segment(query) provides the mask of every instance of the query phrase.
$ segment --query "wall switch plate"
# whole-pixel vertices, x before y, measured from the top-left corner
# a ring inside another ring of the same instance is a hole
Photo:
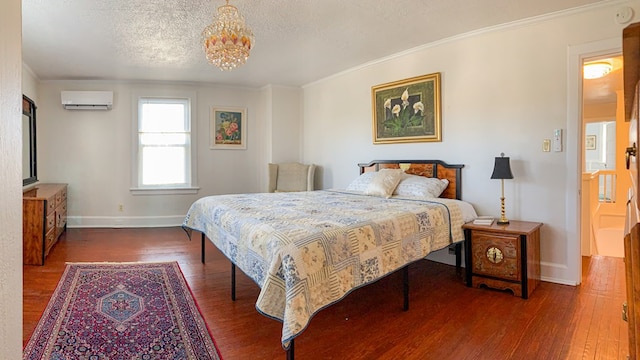
[[[554,130],[553,139],[553,150],[556,152],[561,152],[562,150],[562,129],[556,129]]]
[[[545,152],[550,152],[551,150],[551,140],[549,139],[545,139],[543,140],[542,151]]]

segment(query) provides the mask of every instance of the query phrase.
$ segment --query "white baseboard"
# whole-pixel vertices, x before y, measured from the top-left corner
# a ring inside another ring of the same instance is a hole
[[[85,216],[67,216],[67,226],[70,228],[123,228],[146,227],[168,227],[181,226],[185,218],[185,215],[177,215],[173,216],[155,216],[151,217],[135,216],[129,217]]]

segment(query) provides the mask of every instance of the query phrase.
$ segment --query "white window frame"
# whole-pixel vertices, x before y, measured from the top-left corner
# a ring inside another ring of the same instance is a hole
[[[197,117],[195,114],[197,110],[196,97],[196,93],[191,91],[153,90],[142,90],[133,92],[131,104],[132,112],[131,181],[131,186],[130,190],[133,195],[160,195],[183,194],[195,194],[200,189],[197,185],[197,141]],[[141,185],[141,174],[139,154],[140,147],[138,130],[139,128],[139,113],[142,99],[186,100],[188,105],[187,114],[190,130],[190,152],[188,153],[187,176],[190,180],[190,185],[177,187],[168,185],[156,186],[145,186]]]

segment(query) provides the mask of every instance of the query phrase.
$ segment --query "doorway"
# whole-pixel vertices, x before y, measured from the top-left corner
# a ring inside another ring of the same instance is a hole
[[[582,85],[582,100],[581,123],[582,127],[581,158],[582,179],[581,206],[581,256],[597,255],[619,257],[624,257],[623,237],[626,191],[630,185],[626,179],[624,167],[617,163],[623,153],[628,137],[629,125],[624,119],[623,68],[621,53],[616,53],[582,59],[583,72]]]

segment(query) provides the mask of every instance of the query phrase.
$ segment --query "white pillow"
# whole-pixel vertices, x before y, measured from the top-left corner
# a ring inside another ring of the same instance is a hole
[[[362,174],[347,186],[346,190],[351,191],[365,192],[376,172],[370,171],[372,172],[366,172]]]
[[[422,176],[405,174],[393,193],[393,195],[426,198],[438,198],[447,187],[450,182],[446,179],[430,178]]]
[[[390,198],[404,174],[403,170],[399,169],[383,169],[375,173],[365,191],[366,195],[380,196],[381,197]]]

